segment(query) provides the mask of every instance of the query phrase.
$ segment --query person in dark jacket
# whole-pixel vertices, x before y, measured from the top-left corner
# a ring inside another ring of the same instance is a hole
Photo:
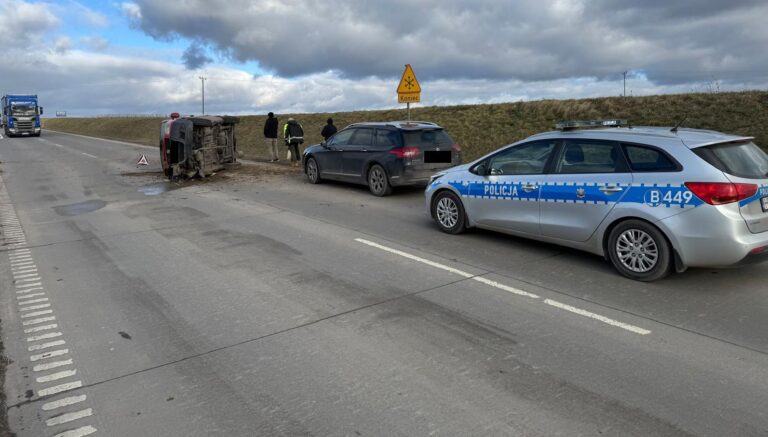
[[[336,127],[333,123],[333,119],[328,117],[327,122],[327,123],[324,127],[321,132],[321,135],[326,141],[333,135],[337,132],[337,128]]]
[[[284,126],[283,132],[286,144],[289,148],[291,154],[290,158],[293,166],[298,166],[300,158],[298,146],[304,142],[303,136],[304,134],[302,126],[293,118],[289,118],[287,123]]]
[[[264,125],[264,135],[270,157],[271,162],[275,162],[279,160],[279,155],[278,157],[279,149],[277,144],[278,128],[278,119],[274,116],[273,112],[269,112],[268,117]]]

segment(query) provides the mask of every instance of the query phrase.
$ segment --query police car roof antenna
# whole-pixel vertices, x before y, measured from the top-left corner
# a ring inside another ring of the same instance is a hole
[[[670,132],[677,133],[680,126],[687,120],[687,116],[685,117],[683,117],[671,130],[670,128]]]

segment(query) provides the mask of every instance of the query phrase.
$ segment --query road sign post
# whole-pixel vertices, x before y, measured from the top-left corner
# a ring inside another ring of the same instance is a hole
[[[406,103],[407,107],[407,117],[410,122],[410,104],[420,102],[420,96],[421,90],[420,85],[410,64],[406,64],[403,74],[397,89],[399,103]]]

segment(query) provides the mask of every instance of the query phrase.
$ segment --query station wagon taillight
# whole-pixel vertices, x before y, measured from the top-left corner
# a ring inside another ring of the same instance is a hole
[[[686,182],[685,185],[694,194],[703,201],[711,205],[719,205],[732,203],[740,201],[755,195],[758,188],[757,184],[730,183]]]
[[[399,148],[391,150],[390,153],[394,155],[398,158],[406,158],[410,159],[415,157],[419,155],[420,149],[416,147],[402,147],[404,148]]]
[[[452,145],[452,150],[457,153],[461,153],[461,148],[459,144],[457,143]]]

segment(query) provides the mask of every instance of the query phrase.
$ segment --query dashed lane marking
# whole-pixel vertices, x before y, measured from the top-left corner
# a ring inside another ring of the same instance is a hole
[[[82,155],[92,158],[96,159],[100,159],[96,156],[85,152],[81,152]]]
[[[517,295],[533,299],[540,299],[538,295],[513,287],[476,275],[442,264],[399,250],[395,249],[367,240],[360,238],[355,238],[355,241],[384,251],[440,269],[508,292]],[[542,301],[547,305],[598,321],[614,327],[620,328],[636,334],[643,335],[651,334],[652,331],[619,321],[585,310],[549,299]]]
[[[93,412],[92,408],[87,408],[87,409],[79,411],[68,413],[64,413],[46,420],[46,424],[51,427],[74,421],[86,417],[92,416]]]
[[[77,377],[78,371],[75,367],[68,348],[62,348],[67,342],[63,332],[59,330],[52,304],[47,296],[30,248],[26,247],[27,243],[24,231],[17,217],[1,176],[0,177],[0,238],[6,248],[16,293],[16,303],[26,342],[32,369],[36,375],[33,380],[42,387],[33,387],[40,398],[80,389],[84,386],[81,380],[71,380]],[[75,407],[75,411],[67,411],[67,407],[82,403],[87,399],[85,394],[70,393],[69,396],[48,401],[40,406],[44,412],[56,410],[57,414],[47,417],[35,416],[46,422],[53,434],[55,427],[80,421],[93,415],[93,410],[85,406]],[[83,437],[97,432],[96,428],[86,423],[81,423],[54,435],[62,437]],[[98,158],[84,152],[83,155]]]
[[[49,402],[42,405],[42,409],[45,411],[49,411],[68,406],[83,402],[87,399],[87,395],[79,395],[77,396],[73,396],[67,397],[54,401]]]
[[[48,396],[72,390],[82,387],[82,381],[75,381],[72,382],[45,388],[37,391],[38,396],[41,397]]]

